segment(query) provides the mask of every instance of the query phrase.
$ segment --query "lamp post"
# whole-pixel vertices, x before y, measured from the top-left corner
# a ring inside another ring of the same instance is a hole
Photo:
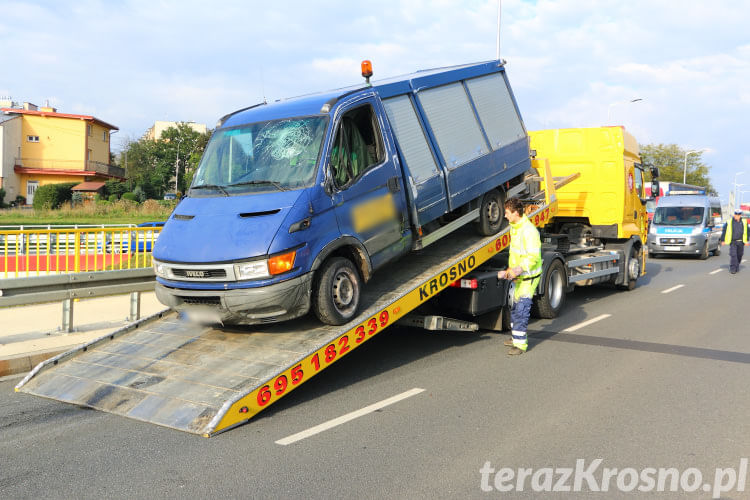
[[[739,187],[745,184],[738,184],[737,181],[737,177],[740,175],[744,174],[744,171],[736,172],[733,184],[734,190],[734,203],[736,206],[738,202],[737,199],[738,191],[738,187]]]
[[[177,152],[175,166],[175,195],[177,195],[178,191],[179,166],[179,151],[181,143],[183,139],[182,135],[178,136],[177,145]]]
[[[620,104],[625,104],[634,103],[639,101],[643,101],[643,99],[641,98],[635,98],[635,99],[610,103],[608,107],[608,113],[607,122],[609,125],[611,118],[611,111],[613,106]]]
[[[686,177],[687,159],[688,155],[692,154],[701,153],[705,151],[704,147],[703,149],[687,151],[684,156],[684,160],[683,179],[683,184],[686,183]]]

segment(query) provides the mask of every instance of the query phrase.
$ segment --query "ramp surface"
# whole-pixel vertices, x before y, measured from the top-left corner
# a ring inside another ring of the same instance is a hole
[[[323,326],[313,315],[293,321],[263,326],[224,328],[200,326],[180,319],[175,313],[153,317],[46,361],[38,366],[16,387],[17,391],[89,407],[180,430],[209,436],[244,422],[423,303],[453,282],[508,246],[510,238],[506,230],[492,237],[481,238],[470,227],[461,229],[419,252],[413,252],[380,272],[363,288],[362,312],[354,321],[342,326]],[[542,225],[555,211],[553,204],[535,211],[530,217],[536,225]]]

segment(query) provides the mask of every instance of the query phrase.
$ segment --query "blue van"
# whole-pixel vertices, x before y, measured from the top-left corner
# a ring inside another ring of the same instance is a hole
[[[406,76],[371,83],[367,81],[354,87],[261,104],[242,109],[220,119],[205,150],[189,190],[167,221],[154,248],[154,266],[157,278],[156,293],[162,303],[179,311],[209,310],[217,322],[251,324],[282,321],[306,314],[311,308],[324,324],[343,324],[353,319],[358,309],[361,288],[377,269],[410,251],[424,247],[465,224],[474,222],[482,235],[496,234],[504,226],[503,205],[507,190],[521,185],[530,165],[528,138],[501,60],[422,71]]]

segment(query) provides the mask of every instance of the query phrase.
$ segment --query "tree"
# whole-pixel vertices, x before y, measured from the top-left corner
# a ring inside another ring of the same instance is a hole
[[[193,130],[188,124],[179,123],[177,127],[171,127],[163,132],[158,140],[149,140],[145,138],[128,143],[121,154],[120,164],[126,167],[126,173],[128,180],[128,186],[131,191],[136,187],[140,187],[148,198],[162,198],[165,193],[175,191],[175,174],[179,172],[179,177],[176,190],[182,192],[190,182],[206,144],[210,136],[210,132],[202,133]]]
[[[661,181],[683,182],[683,174],[685,167],[685,154],[689,151],[674,144],[649,144],[640,146],[640,152],[642,163],[658,167]],[[701,158],[702,152],[687,154],[686,183],[705,187],[709,195],[717,195],[717,191],[712,186],[709,175],[711,167],[703,163]]]

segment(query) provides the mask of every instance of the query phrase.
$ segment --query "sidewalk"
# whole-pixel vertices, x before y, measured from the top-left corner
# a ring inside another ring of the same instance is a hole
[[[5,308],[0,308],[0,377],[25,373],[42,361],[126,326],[128,322],[130,295],[121,295],[81,300],[74,302],[73,333],[64,333],[60,331],[62,320],[62,303],[51,303]],[[158,302],[153,292],[142,292],[141,298],[140,318],[165,310],[165,306]]]

